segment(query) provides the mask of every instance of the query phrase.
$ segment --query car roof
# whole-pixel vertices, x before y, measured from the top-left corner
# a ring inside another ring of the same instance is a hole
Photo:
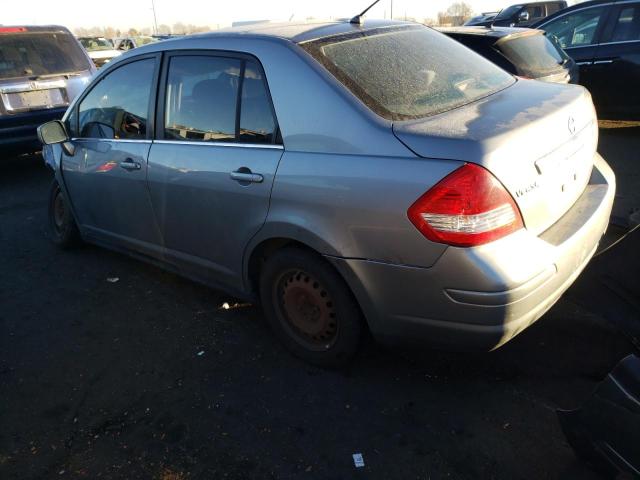
[[[287,40],[295,43],[299,43],[320,38],[379,28],[416,24],[411,22],[384,20],[369,20],[365,19],[361,25],[352,24],[347,20],[343,20],[320,22],[297,22],[274,23],[269,22],[232,27],[170,40],[174,42],[186,41],[188,37],[209,38],[216,38],[234,36],[269,37]]]
[[[18,33],[41,32],[39,33],[48,32],[61,32],[70,33],[70,31],[65,27],[61,25],[30,25],[26,24],[18,25],[8,25],[0,24],[0,31],[4,29],[24,29],[26,30],[11,32],[12,33]]]
[[[435,28],[439,31],[448,35],[457,36],[472,36],[489,37],[499,39],[507,37],[511,37],[541,34],[544,32],[528,28],[506,27],[500,27],[494,26],[490,27],[480,26],[460,26],[458,27],[443,27]]]

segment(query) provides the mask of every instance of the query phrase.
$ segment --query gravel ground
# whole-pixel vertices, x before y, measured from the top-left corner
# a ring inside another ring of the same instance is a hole
[[[89,245],[68,253],[56,250],[46,237],[45,212],[50,174],[36,157],[0,161],[0,415],[0,479],[73,478],[146,478],[167,480],[200,478],[453,479],[502,478],[593,479],[594,475],[576,459],[560,431],[554,409],[575,407],[621,358],[633,350],[629,342],[593,310],[568,295],[530,329],[496,352],[480,354],[449,353],[425,350],[386,350],[370,342],[348,371],[330,372],[310,367],[290,357],[271,336],[256,306],[235,305],[235,299],[131,259]],[[621,156],[637,152],[639,136],[630,139],[624,129],[612,129],[601,135],[602,142],[626,142]],[[365,468],[354,468],[353,453],[363,453]],[[616,145],[601,145],[601,150],[620,151]],[[628,189],[626,175],[618,183]]]

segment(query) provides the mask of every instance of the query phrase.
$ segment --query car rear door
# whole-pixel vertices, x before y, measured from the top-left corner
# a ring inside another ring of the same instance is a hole
[[[195,52],[169,52],[163,63],[161,88],[158,99],[157,134],[150,151],[148,181],[151,198],[165,246],[165,259],[189,275],[236,287],[241,287],[242,258],[246,244],[263,224],[268,213],[271,189],[277,167],[284,148],[277,140],[277,125],[263,70],[255,58],[238,54]]]
[[[63,176],[78,220],[88,234],[100,239],[140,250],[152,250],[160,244],[160,238],[152,211],[146,184],[148,152],[151,146],[151,132],[160,56],[154,54],[136,57],[108,71],[78,102],[67,120],[75,151],[71,155],[63,154],[62,163]]]
[[[614,6],[600,43],[596,49],[593,64],[590,68],[591,81],[599,95],[599,102],[602,111],[610,114],[640,118],[640,51],[640,2],[625,2]]]
[[[605,26],[610,10],[607,5],[596,5],[573,10],[563,13],[544,22],[537,27],[556,37],[561,46],[580,68],[580,83],[588,89],[593,96],[594,103],[598,104],[602,95],[602,87],[596,76],[591,75],[598,44]]]

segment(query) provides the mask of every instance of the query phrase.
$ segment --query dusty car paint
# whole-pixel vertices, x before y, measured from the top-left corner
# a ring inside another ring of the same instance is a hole
[[[167,41],[137,49],[106,66],[95,81],[137,55],[157,56],[167,50],[238,52],[256,57],[264,68],[283,143],[264,147],[239,144],[196,144],[161,141],[150,136],[142,141],[72,139],[79,148],[74,155],[65,154],[57,144],[46,157],[49,163],[57,166],[56,175],[70,197],[76,220],[85,239],[151,260],[191,278],[226,289],[247,298],[255,298],[254,257],[282,241],[295,241],[323,255],[343,276],[364,311],[371,332],[381,340],[412,339],[446,347],[492,349],[504,343],[540,317],[557,300],[588,262],[607,226],[615,189],[615,178],[604,160],[596,154],[597,132],[594,110],[588,93],[580,87],[518,81],[506,89],[462,107],[421,119],[395,123],[377,115],[296,44],[326,35],[357,32],[358,27],[340,22],[312,27],[295,25],[254,31],[236,30]],[[453,247],[427,240],[407,218],[407,209],[426,191],[467,162],[483,166],[503,183],[521,210],[526,228],[488,244],[470,248]],[[262,182],[243,186],[228,178],[229,172],[248,165],[264,177]],[[137,172],[116,168],[130,158],[142,165]],[[365,28],[399,27],[397,22],[370,22]],[[98,175],[95,167],[110,160],[116,167]],[[181,243],[179,247],[167,247],[169,235]],[[118,233],[96,226],[96,222],[118,228]],[[196,191],[200,204],[182,193]],[[219,205],[213,210],[201,205]]]

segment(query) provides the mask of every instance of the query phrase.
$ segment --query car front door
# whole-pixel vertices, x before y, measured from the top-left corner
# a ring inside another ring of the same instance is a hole
[[[600,43],[597,48],[591,68],[592,82],[597,83],[599,93],[601,97],[600,102],[602,112],[617,117],[640,118],[640,52],[640,2],[634,3],[625,2],[616,6],[613,10]]]
[[[598,42],[604,28],[608,14],[608,6],[591,6],[561,14],[536,27],[545,31],[549,35],[554,35],[562,47],[580,68],[580,83],[590,91],[597,105],[602,95],[602,86],[593,75],[593,64],[596,53]]]
[[[146,249],[158,248],[161,240],[152,210],[146,183],[148,154],[151,146],[151,123],[158,71],[159,57],[152,55],[134,59],[109,71],[91,89],[76,105],[68,120],[68,125],[75,150],[72,155],[63,154],[62,163],[63,175],[78,221],[89,235],[112,243],[125,244],[130,247]]]
[[[161,107],[156,119],[157,134],[150,151],[148,180],[151,199],[164,242],[166,260],[192,276],[214,283],[241,288],[242,258],[245,247],[265,221],[268,212],[271,188],[283,148],[278,142],[277,125],[263,71],[256,59],[239,55],[209,54],[201,52],[177,52],[167,55],[164,62],[158,103]]]

